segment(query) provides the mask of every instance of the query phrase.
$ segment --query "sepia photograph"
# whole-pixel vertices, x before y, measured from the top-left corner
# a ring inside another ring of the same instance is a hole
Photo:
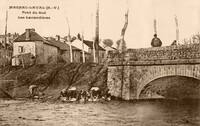
[[[0,0],[0,126],[200,126],[200,0]]]

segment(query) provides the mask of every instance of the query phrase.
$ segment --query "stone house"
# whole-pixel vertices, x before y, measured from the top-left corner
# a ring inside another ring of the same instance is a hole
[[[61,39],[59,35],[55,35],[57,36],[54,38],[47,37],[47,39],[46,37],[47,41],[53,44],[58,47],[59,47],[58,54],[58,59],[61,61],[70,62],[70,47],[68,43],[66,43],[62,40]],[[82,55],[82,50],[72,45],[72,50],[73,62],[83,62]],[[90,55],[88,52],[85,52],[85,58],[86,62],[89,61]]]
[[[25,61],[22,61],[26,54],[31,54],[28,60],[27,57],[29,55],[26,55],[26,62],[33,59],[34,59],[34,63],[39,64],[55,63],[60,62],[70,62],[70,49],[69,45],[65,43],[60,41],[60,36],[56,36],[56,38],[48,37],[41,37],[37,32],[36,34],[35,29],[26,29],[26,31],[21,35],[14,40],[13,45],[13,57],[12,64],[13,66],[18,65],[23,62]],[[73,62],[82,62],[82,50],[79,49],[73,46],[72,47]]]
[[[36,34],[35,29],[26,29],[26,30],[23,34],[16,38],[13,42],[13,54],[12,65],[20,65],[15,63],[19,63],[18,58],[18,56],[22,54],[26,54],[30,53],[35,59],[35,63],[38,64],[55,63],[57,62],[58,53],[59,47],[56,46],[50,42],[46,40],[37,33]]]

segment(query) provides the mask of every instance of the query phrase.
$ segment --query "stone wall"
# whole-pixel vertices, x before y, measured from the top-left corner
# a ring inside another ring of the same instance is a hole
[[[185,76],[194,78],[200,80],[200,44],[193,44],[191,45],[170,46],[164,47],[160,47],[141,49],[131,49],[127,50],[124,54],[109,52],[108,58],[107,63],[108,61],[108,79],[107,84],[109,88],[112,95],[116,97],[121,97],[127,100],[134,99],[138,99],[141,92],[146,85],[152,81],[161,77],[178,75],[179,76]],[[123,82],[122,79],[122,73],[123,75]]]
[[[35,44],[36,48],[35,49],[36,55],[35,53],[36,60],[36,64],[44,64],[45,63],[44,58],[44,46],[43,42],[39,41],[36,41]]]
[[[130,66],[118,66],[116,67],[109,67],[108,70],[108,74],[107,85],[110,90],[111,95],[115,96],[116,97],[122,97],[124,99],[129,100],[130,98],[130,89],[129,91],[130,87]],[[122,83],[122,79],[123,77],[123,81]]]
[[[122,67],[120,66],[116,67],[108,67],[108,74],[107,85],[110,90],[111,95],[115,96],[116,97],[121,97],[121,82],[122,84],[121,79],[122,78],[121,73]]]
[[[158,79],[159,78],[170,76],[184,76],[194,78],[200,80],[200,64],[195,64],[197,65],[166,65],[146,66],[124,66],[124,69],[123,66],[110,66],[108,69],[108,80],[107,84],[109,89],[110,89],[111,94],[116,97],[121,97],[126,100],[136,99],[140,99],[139,98],[141,92],[145,87],[147,85],[154,80]],[[124,75],[123,84],[122,81],[122,73]]]
[[[113,63],[116,64],[121,64],[122,59],[125,61],[132,62],[136,62],[143,61],[143,62],[147,61],[151,61],[168,60],[177,60],[194,59],[200,59],[200,44],[192,44],[188,45],[172,46],[148,48],[134,49],[128,49],[126,53],[124,55],[124,59],[122,58],[122,54],[110,52],[108,57],[108,61],[111,65]]]
[[[58,54],[58,48],[50,45],[48,45],[44,43],[43,45],[44,49],[44,53],[43,51],[44,57],[44,63],[56,63],[57,62]]]
[[[13,56],[19,55],[22,54],[30,53],[35,56],[36,56],[36,52],[35,48],[36,48],[35,42],[14,42],[13,45]],[[19,47],[23,47],[23,52],[20,52]]]

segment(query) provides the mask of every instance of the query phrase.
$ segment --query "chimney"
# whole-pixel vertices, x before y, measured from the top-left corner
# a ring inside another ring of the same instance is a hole
[[[56,35],[56,41],[60,41],[60,36],[58,35]]]
[[[35,30],[36,29],[32,28],[30,29],[31,33],[32,31],[35,32]]]
[[[26,38],[24,39],[29,40],[30,40],[31,34],[29,33],[34,32],[35,32],[35,29],[33,28],[29,29],[26,29]]]

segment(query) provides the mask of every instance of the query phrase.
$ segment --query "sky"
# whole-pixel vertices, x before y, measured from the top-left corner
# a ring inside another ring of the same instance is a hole
[[[176,31],[174,15],[178,16],[180,43],[183,43],[182,40],[200,32],[200,0],[99,0],[99,22],[100,30],[99,32],[101,40],[106,39],[112,39],[114,43],[120,38],[121,33],[125,20],[125,13],[129,7],[129,20],[128,25],[125,36],[125,40],[128,48],[143,48],[150,47],[151,40],[154,34],[153,21],[155,17],[157,24],[157,32],[158,36],[162,41],[164,46],[170,45],[176,38]],[[5,30],[5,26],[6,10],[8,10],[8,32],[12,33],[16,32],[22,34],[28,28],[35,28],[36,32],[42,36],[52,36],[59,35],[62,37],[68,35],[68,27],[66,17],[67,17],[69,22],[70,28],[70,34],[75,36],[83,31],[85,39],[90,40],[94,37],[95,29],[95,22],[96,6],[97,0],[0,0],[0,34],[4,34]],[[53,7],[55,6],[60,8],[54,9],[10,9],[9,6],[48,6]],[[18,19],[18,17],[23,17],[26,16],[39,16],[50,17],[50,19]],[[27,14],[23,13],[23,11],[27,12],[31,11],[42,12],[46,12],[46,14]]]

